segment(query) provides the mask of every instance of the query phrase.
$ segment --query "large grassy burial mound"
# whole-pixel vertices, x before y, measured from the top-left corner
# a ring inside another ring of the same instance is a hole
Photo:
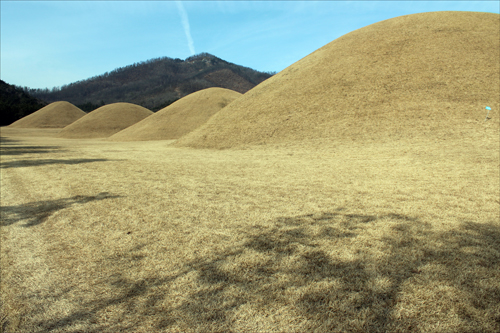
[[[70,103],[65,101],[59,101],[50,104],[33,113],[18,120],[9,125],[9,127],[22,128],[62,128],[72,123],[86,115],[86,113],[77,107]]]
[[[101,138],[108,137],[136,123],[153,114],[153,112],[143,107],[129,103],[115,103],[103,106],[91,112],[80,119],[62,129],[58,136],[61,138]]]
[[[175,145],[205,148],[227,148],[250,144],[286,143],[305,139],[326,142],[342,140],[362,140],[389,141],[400,138],[460,139],[468,133],[495,132],[499,127],[498,114],[500,94],[499,70],[500,62],[500,15],[491,13],[467,12],[428,12],[398,17],[373,24],[347,34],[322,47],[254,88],[215,115],[203,126],[177,141]],[[491,106],[490,120],[485,123],[486,106]]]
[[[202,125],[212,116],[227,105],[242,95],[241,93],[227,89],[221,88],[208,88],[191,94],[177,101],[147,118],[113,135],[109,139],[115,141],[132,141],[163,140],[176,139],[192,131]]]

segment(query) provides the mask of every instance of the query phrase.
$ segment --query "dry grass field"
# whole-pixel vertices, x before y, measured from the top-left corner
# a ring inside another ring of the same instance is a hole
[[[117,142],[107,139],[63,139],[60,134],[92,113],[61,130],[1,127],[1,224],[0,329],[5,332],[452,332],[500,332],[500,63],[499,40],[500,14],[443,12],[411,15],[380,22],[345,35],[308,56],[242,95],[178,140]],[[88,123],[82,133],[91,133],[109,121],[104,118]],[[492,108],[487,120],[485,106]]]
[[[491,120],[474,122],[476,131],[460,140],[436,139],[376,141],[305,141],[293,144],[250,146],[241,149],[205,150],[172,147],[172,141],[114,142],[96,139],[78,140],[56,138],[57,130],[1,128],[1,327],[4,332],[429,332],[500,332],[500,197],[498,111]]]

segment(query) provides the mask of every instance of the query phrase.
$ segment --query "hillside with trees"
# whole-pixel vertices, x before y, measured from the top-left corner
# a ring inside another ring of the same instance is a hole
[[[33,97],[28,94],[21,88],[8,84],[0,79],[0,126],[6,126],[17,120],[22,118],[34,112],[47,105],[47,103],[43,101]]]
[[[24,88],[25,92],[48,103],[61,100],[70,102],[87,112],[91,111],[102,105],[119,102],[128,102],[143,106],[151,110],[156,111],[189,94],[199,90],[211,87],[222,87],[244,93],[274,74],[261,72],[225,61],[208,53],[202,53],[183,60],[166,57],[157,58],[123,67],[94,77],[50,89],[36,89]]]

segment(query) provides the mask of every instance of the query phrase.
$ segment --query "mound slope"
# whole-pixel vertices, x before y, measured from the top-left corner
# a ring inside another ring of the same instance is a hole
[[[65,101],[58,101],[50,104],[33,113],[18,120],[9,125],[9,127],[24,128],[62,128],[72,123],[86,115],[86,113],[77,107],[70,103]]]
[[[103,106],[89,113],[80,119],[62,129],[58,136],[62,138],[99,138],[108,137],[136,123],[153,114],[153,112],[141,106],[129,103],[115,103]]]
[[[221,88],[207,88],[188,95],[141,121],[113,135],[109,139],[115,141],[130,141],[163,140],[176,139],[192,131],[202,125],[213,115],[230,103],[241,96],[241,93],[227,89]]]
[[[225,68],[208,74],[204,76],[205,79],[220,87],[233,90],[239,92],[243,94],[253,88],[255,85],[229,69]]]
[[[312,53],[254,88],[212,117],[206,124],[178,140],[174,145],[204,148],[227,148],[247,144],[281,143],[305,139],[336,140],[392,140],[396,138],[443,135],[459,137],[471,122],[481,122],[485,116],[485,105],[497,110],[487,124],[498,130],[500,46],[500,14],[469,12],[428,12],[398,17],[376,23],[346,34]]]

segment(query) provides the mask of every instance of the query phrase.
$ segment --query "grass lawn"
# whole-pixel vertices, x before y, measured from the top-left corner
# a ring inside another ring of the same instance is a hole
[[[95,139],[75,140],[55,138],[57,130],[30,130],[1,128],[1,329],[6,332],[232,332],[500,332],[500,188],[499,137],[409,141],[402,139],[391,142],[304,142],[292,145],[267,145],[225,150],[202,150],[170,147],[172,141],[116,142]]]

